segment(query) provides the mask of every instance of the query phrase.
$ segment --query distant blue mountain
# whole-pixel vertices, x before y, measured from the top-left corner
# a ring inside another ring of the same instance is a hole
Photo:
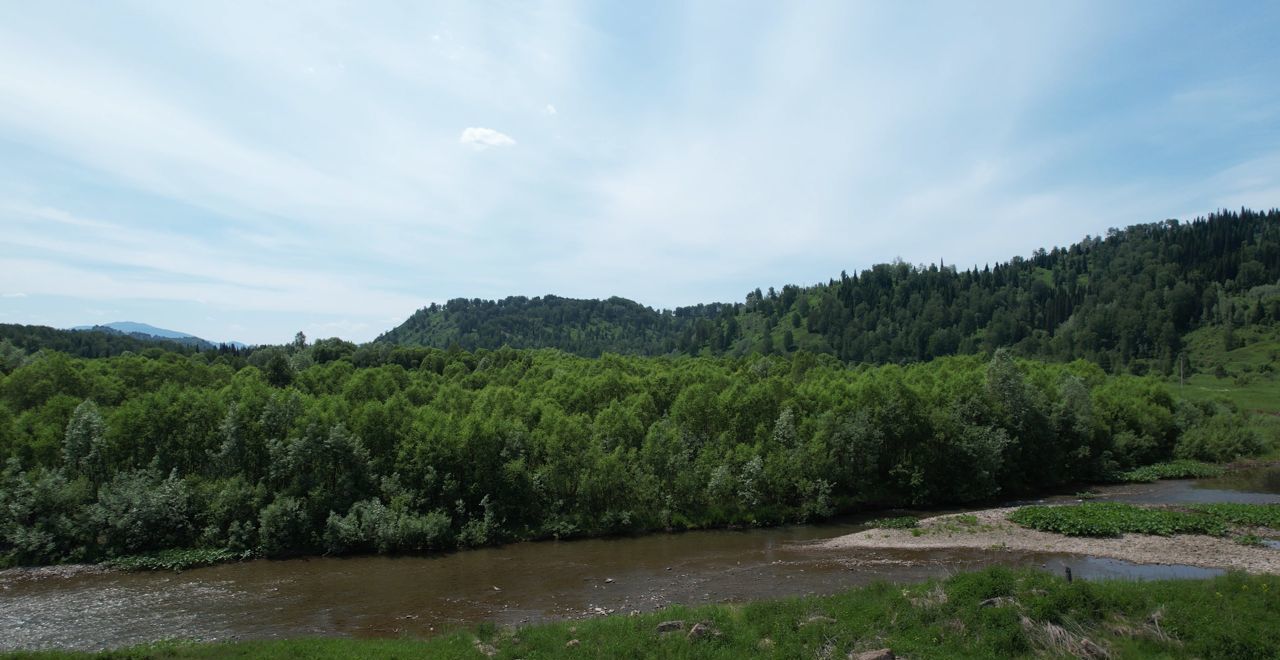
[[[160,328],[144,323],[125,321],[102,324],[100,327],[110,328],[126,334],[132,334],[136,333],[149,335],[155,337],[173,339],[198,338],[193,335],[186,333]],[[87,329],[82,326],[74,329]]]
[[[179,343],[192,345],[202,348],[215,348],[218,344],[187,333],[157,327],[144,323],[124,321],[91,326],[76,326],[71,330],[95,330],[116,332],[143,339],[157,339],[173,341]],[[239,342],[231,341],[225,344],[239,348],[246,348],[245,344]]]

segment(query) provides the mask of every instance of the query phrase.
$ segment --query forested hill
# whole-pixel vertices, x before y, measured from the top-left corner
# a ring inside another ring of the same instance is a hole
[[[141,353],[149,349],[190,353],[207,346],[183,343],[161,338],[148,338],[131,335],[100,326],[85,330],[70,330],[34,325],[0,324],[0,370],[11,371],[17,364],[5,369],[6,364],[43,349],[58,351],[79,357],[92,358],[115,356],[126,352]]]
[[[509,297],[499,301],[454,299],[442,306],[434,304],[417,312],[402,324],[379,337],[377,341],[400,344],[446,348],[455,345],[467,350],[500,348],[505,345],[515,348],[556,348],[580,355],[594,357],[603,353],[651,355],[673,352],[695,319],[715,319],[726,310],[732,314],[736,306],[717,304],[658,311],[623,298],[613,297],[606,300],[580,300],[547,295],[543,297]]]
[[[800,349],[834,355],[847,362],[905,362],[1012,347],[1024,355],[1059,359],[1088,358],[1106,367],[1169,372],[1176,364],[1185,333],[1206,324],[1235,325],[1280,321],[1280,210],[1221,212],[1189,222],[1165,221],[1109,231],[1106,237],[1089,237],[1067,248],[1044,249],[991,266],[883,264],[818,285],[752,291],[743,304],[716,304],[660,312],[617,297],[605,301],[556,298],[509,298],[502,301],[458,300],[420,310],[401,326],[383,335],[379,341],[444,348],[456,343],[462,348],[551,347],[590,356],[605,352],[647,354],[706,352],[731,355],[789,353]]]

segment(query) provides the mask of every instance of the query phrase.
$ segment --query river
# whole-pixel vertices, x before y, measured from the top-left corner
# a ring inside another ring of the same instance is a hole
[[[959,550],[844,552],[814,550],[811,543],[864,529],[865,516],[812,525],[734,531],[726,530],[652,535],[643,537],[515,544],[433,557],[321,558],[227,564],[176,573],[89,572],[60,577],[20,570],[0,571],[0,650],[49,648],[102,649],[172,638],[214,640],[328,635],[375,636],[426,635],[482,622],[505,624],[651,610],[675,603],[695,604],[834,592],[878,580],[914,581],[994,564],[1041,567],[1058,573],[1069,566],[1076,577],[1146,579],[1170,577],[1199,578],[1219,573],[1195,567],[1139,565],[1115,560],[1068,555]],[[1178,481],[1096,488],[1097,499],[1139,503],[1280,502],[1280,470],[1273,468],[1208,482]]]

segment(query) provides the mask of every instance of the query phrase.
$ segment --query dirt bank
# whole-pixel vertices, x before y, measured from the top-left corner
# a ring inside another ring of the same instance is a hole
[[[1007,520],[1007,516],[1016,507],[991,509],[961,514],[953,514],[922,520],[917,530],[872,529],[835,538],[814,546],[826,549],[849,550],[861,548],[919,549],[942,548],[963,548],[1082,554],[1117,559],[1144,564],[1175,564],[1263,573],[1280,574],[1280,550],[1243,546],[1230,539],[1196,535],[1159,536],[1128,534],[1118,538],[1098,538],[1070,537],[1022,528]]]

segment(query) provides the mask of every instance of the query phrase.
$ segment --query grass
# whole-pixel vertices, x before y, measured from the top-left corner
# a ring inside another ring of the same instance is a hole
[[[1225,471],[1224,467],[1193,460],[1182,459],[1173,461],[1145,466],[1125,472],[1120,475],[1120,480],[1125,482],[1148,483],[1163,479],[1208,478],[1221,476]]]
[[[1183,387],[1177,388],[1180,394],[1194,400],[1228,399],[1244,410],[1280,415],[1280,336],[1280,326],[1246,326],[1234,330],[1239,347],[1229,351],[1225,350],[1221,326],[1209,326],[1188,334],[1184,339],[1190,357],[1198,372],[1188,377]]]
[[[866,525],[872,529],[909,529],[918,527],[920,522],[918,518],[913,516],[904,516],[900,517],[880,518],[866,522]]]
[[[105,658],[485,658],[547,658],[570,657],[617,658],[844,658],[851,652],[883,648],[913,659],[942,658],[1118,657],[1274,658],[1280,655],[1280,577],[1235,574],[1204,580],[1138,582],[1120,581],[1070,583],[1046,572],[992,568],[909,586],[877,584],[826,597],[803,597],[745,604],[671,608],[639,616],[618,616],[509,629],[487,625],[430,639],[299,639],[202,644],[168,643],[101,654]],[[662,634],[656,628],[663,621],[682,621],[683,630]],[[41,658],[80,658],[89,654],[47,653],[29,655]],[[701,622],[708,634],[690,637],[689,629]]]
[[[1047,506],[1039,505],[1023,507],[1011,513],[1007,519],[1026,528],[1070,536],[1113,537],[1128,533],[1168,536],[1179,534],[1199,534],[1225,537],[1231,525],[1280,529],[1280,505],[1266,504],[1214,504],[1194,505],[1187,511],[1143,507],[1113,502],[1087,502],[1072,506]]]

